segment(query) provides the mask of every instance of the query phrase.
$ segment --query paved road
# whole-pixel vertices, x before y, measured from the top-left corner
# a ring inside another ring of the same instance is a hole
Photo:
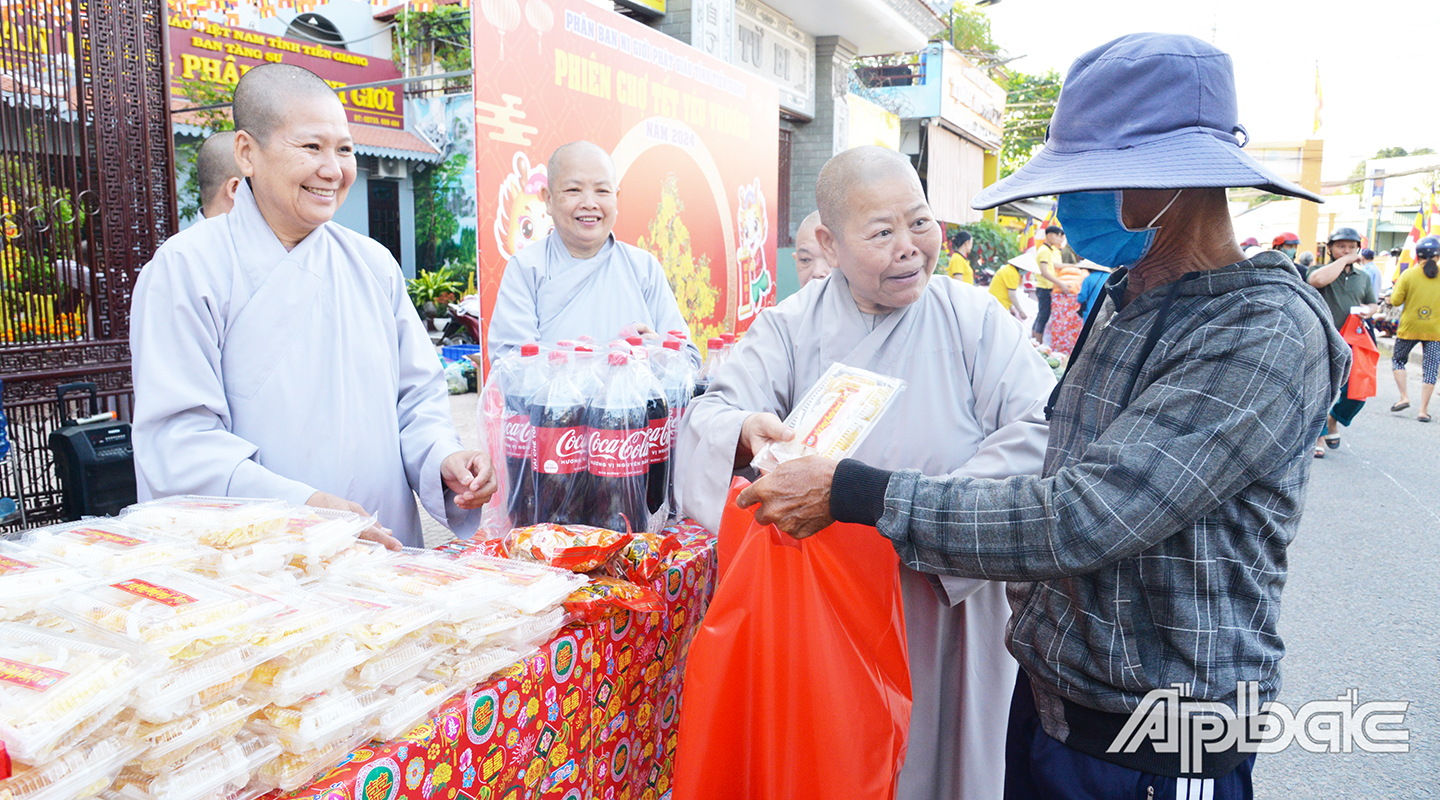
[[[1389,371],[1388,340],[1382,339],[1379,392],[1342,434],[1342,446],[1314,464],[1301,530],[1289,551],[1290,577],[1283,596],[1280,630],[1286,644],[1281,701],[1293,709],[1307,700],[1331,700],[1355,687],[1361,703],[1373,700],[1410,700],[1405,726],[1411,733],[1409,754],[1312,754],[1294,746],[1279,754],[1258,757],[1255,774],[1255,798],[1344,798],[1440,798],[1440,698],[1435,687],[1440,674],[1440,506],[1440,421],[1426,425],[1415,420],[1419,394],[1419,358],[1412,355],[1410,386],[1412,409],[1392,414],[1387,410],[1399,397]],[[1440,418],[1439,397],[1431,403],[1431,413]]]

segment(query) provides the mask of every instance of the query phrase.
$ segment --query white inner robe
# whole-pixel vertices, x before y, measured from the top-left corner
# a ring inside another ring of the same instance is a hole
[[[131,306],[131,341],[135,393],[134,436],[139,499],[181,494],[273,498],[300,504],[320,490],[360,504],[408,546],[424,546],[414,493],[429,513],[463,537],[473,533],[480,514],[459,509],[441,481],[440,461],[462,449],[451,419],[447,391],[437,355],[408,296],[400,267],[382,245],[332,222],[320,226],[288,253],[262,216],[247,183],[240,184],[233,212],[200,222],[168,240],[139,274]]]
[[[769,411],[784,419],[796,401],[836,361],[904,379],[909,383],[854,456],[868,464],[887,469],[914,468],[932,476],[951,474],[994,478],[1040,473],[1049,433],[1042,409],[1054,382],[1053,374],[1028,341],[1028,332],[981,288],[944,278],[932,278],[918,302],[881,317],[860,312],[839,270],[760,315],[717,375],[709,391],[693,402],[676,437],[676,490],[681,510],[713,531],[718,529],[741,426],[750,413]],[[906,762],[900,776],[899,798],[990,800],[1003,795],[1004,751],[1009,705],[1018,666],[1003,645],[1009,610],[1002,583],[925,575],[901,566],[914,704]]]
[[[550,344],[587,335],[603,346],[631,323],[644,323],[662,336],[671,330],[685,331],[693,367],[700,366],[698,347],[688,339],[690,332],[660,263],[648,252],[616,240],[612,235],[593,258],[581,260],[571,255],[555,231],[544,239],[521,250],[506,265],[487,334],[488,355],[492,362],[531,342]]]

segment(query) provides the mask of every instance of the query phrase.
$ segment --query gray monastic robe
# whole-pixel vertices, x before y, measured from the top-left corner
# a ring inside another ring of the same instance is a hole
[[[131,305],[131,341],[135,395],[134,428],[136,474],[140,499],[183,494],[275,498],[299,504],[319,490],[359,503],[407,545],[423,545],[414,492],[430,514],[464,537],[474,532],[480,513],[460,510],[441,482],[440,461],[462,449],[451,419],[446,388],[437,355],[410,300],[398,265],[383,245],[331,222],[319,227],[288,253],[261,215],[248,185],[241,183],[233,212],[203,221],[169,239],[140,273]]]
[[[678,434],[676,489],[682,511],[712,530],[718,529],[741,427],[748,414],[769,411],[782,418],[833,361],[905,379],[909,384],[854,456],[885,469],[916,468],[928,475],[958,474],[996,478],[1040,472],[1049,434],[1042,409],[1054,382],[1053,374],[1029,343],[1027,331],[982,289],[943,277],[932,279],[916,304],[878,317],[859,312],[844,275],[837,269],[828,279],[810,283],[796,295],[761,314],[715,378],[710,390],[691,405]],[[907,759],[900,778],[900,798],[989,800],[1002,796],[1006,726],[1017,665],[1004,648],[1004,629],[1010,613],[1001,583],[922,575],[901,566],[914,702]]]
[[[488,355],[492,362],[512,352],[526,342],[547,343],[589,335],[602,345],[614,338],[622,328],[635,322],[644,323],[661,335],[673,329],[691,334],[660,263],[648,252],[610,238],[593,258],[582,260],[571,255],[555,231],[544,239],[521,250],[507,263],[488,330]],[[700,365],[698,348],[690,341],[687,350],[695,367]]]

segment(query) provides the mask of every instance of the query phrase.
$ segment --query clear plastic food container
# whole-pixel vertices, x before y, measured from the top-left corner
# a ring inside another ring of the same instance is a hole
[[[383,698],[370,693],[359,693],[346,689],[337,689],[314,697],[294,706],[268,706],[250,723],[250,727],[257,732],[275,737],[289,753],[301,753],[325,748],[339,739],[344,739],[358,728],[368,729],[365,723]]]
[[[220,577],[246,575],[274,575],[282,572],[288,567],[293,555],[294,541],[283,537],[273,537],[233,548],[220,548],[197,545],[202,553],[194,569],[203,574]]]
[[[256,617],[279,608],[279,604],[203,577],[164,567],[137,571],[113,573],[105,581],[67,592],[46,607],[73,621],[82,629],[89,629],[130,643],[143,650],[184,658],[201,652],[184,652],[202,639],[207,645],[197,651],[246,636]]]
[[[76,728],[95,727],[94,720],[111,718],[123,708],[148,667],[128,652],[69,635],[15,623],[0,623],[0,738],[12,759],[34,765],[49,759]]]
[[[93,796],[109,787],[122,766],[140,752],[141,746],[127,741],[119,736],[109,736],[88,741],[72,749],[58,758],[35,767],[17,769],[9,779],[0,780],[0,797],[7,792],[16,800],[79,800]]]
[[[24,547],[49,553],[103,575],[160,565],[173,565],[183,568],[193,565],[200,555],[200,551],[179,538],[133,526],[121,521],[97,518],[36,529],[23,534],[20,541]]]
[[[66,589],[93,579],[76,564],[42,550],[25,547],[13,542],[0,540],[0,621],[16,620],[31,614],[46,600]]]
[[[439,623],[431,629],[431,637],[437,643],[458,649],[474,649],[491,643],[500,644],[511,641],[512,637],[504,636],[511,630],[528,622],[531,618],[511,610],[492,613],[459,623]]]
[[[139,722],[129,734],[138,742],[146,745],[147,749],[134,763],[140,770],[153,774],[159,774],[203,746],[231,739],[260,706],[249,697],[239,696],[213,704],[169,723],[159,724]]]
[[[358,649],[353,641],[347,638],[338,637],[331,640],[326,640],[288,656],[272,659],[254,669],[246,689],[247,693],[260,702],[283,706],[290,706],[318,693],[339,688],[350,670],[365,660],[370,652]]]
[[[361,614],[351,626],[350,634],[361,646],[374,651],[386,650],[400,640],[425,631],[445,614],[444,609],[414,597],[394,592],[385,592],[335,581],[320,581],[307,586],[312,594],[347,604]]]
[[[254,669],[264,660],[264,654],[246,646],[230,646],[212,652],[202,657],[175,664],[157,675],[147,677],[136,689],[133,710],[139,719],[152,723],[170,722],[240,694]]]
[[[284,655],[327,637],[347,632],[366,616],[364,609],[323,596],[286,578],[282,580],[251,576],[235,576],[220,580],[228,586],[254,595],[270,604],[268,612],[256,618],[246,630],[246,640],[253,646],[273,656]]]
[[[425,550],[407,548],[384,557],[356,565],[345,570],[344,577],[381,590],[395,592],[426,600],[444,609],[446,621],[458,622],[491,612],[515,591],[514,585],[500,579],[494,574],[472,569],[457,561]]]
[[[492,575],[497,579],[513,587],[512,592],[504,599],[504,603],[524,613],[535,614],[561,602],[573,591],[588,582],[587,576],[565,569],[556,568],[541,564],[494,558],[478,554],[460,554],[453,559],[474,570]]]
[[[236,548],[278,535],[283,532],[285,515],[290,507],[278,500],[193,496],[174,496],[141,503],[125,509],[120,515],[123,521],[211,547]]]
[[[439,656],[426,666],[420,675],[441,681],[456,688],[468,687],[487,679],[496,672],[518,662],[534,651],[533,647],[524,652],[502,647],[490,647],[473,651],[461,652],[449,651]]]
[[[243,730],[232,740],[219,741],[198,750],[179,764],[161,774],[150,774],[133,765],[126,768],[115,783],[120,795],[138,800],[193,800],[231,793],[247,785],[253,770],[279,755],[282,749],[274,740]]]
[[[376,518],[338,510],[291,506],[287,510],[282,529],[289,539],[293,554],[309,561],[323,560],[332,558],[357,541],[359,534],[376,524]]]
[[[381,544],[366,540],[357,539],[345,545],[333,555],[318,557],[310,557],[303,555],[296,555],[292,559],[290,568],[299,570],[309,577],[313,578],[335,574],[352,567],[366,562],[385,558],[389,551]]]
[[[541,615],[523,618],[519,624],[499,631],[488,638],[491,643],[515,647],[526,648],[546,641],[568,622],[569,617],[563,608],[556,608]]]
[[[373,730],[372,726],[365,724],[354,727],[341,736],[334,738],[324,746],[300,752],[284,752],[259,766],[255,775],[255,783],[264,788],[292,791],[309,783],[313,777],[337,763],[358,746],[370,740]]]
[[[837,363],[833,364],[804,394],[785,420],[785,424],[797,433],[791,441],[765,445],[753,460],[751,465],[763,473],[771,472],[780,464],[801,457],[819,455],[835,459],[847,457],[857,449],[907,385],[904,380]]]
[[[404,683],[418,675],[421,670],[444,650],[446,646],[419,640],[400,643],[385,653],[373,657],[356,667],[347,680],[353,686],[366,689],[393,686]]]
[[[400,738],[430,717],[450,698],[459,690],[441,681],[427,678],[414,678],[394,688],[391,694],[392,699],[380,708],[374,718],[375,737],[383,741],[392,741]]]

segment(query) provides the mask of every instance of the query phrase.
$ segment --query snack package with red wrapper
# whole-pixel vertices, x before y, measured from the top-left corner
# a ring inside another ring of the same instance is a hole
[[[604,570],[606,574],[619,579],[647,584],[658,575],[666,558],[672,553],[680,549],[680,542],[676,536],[641,532],[634,534],[634,538],[604,566]]]
[[[633,538],[633,534],[582,525],[559,525],[546,523],[512,530],[505,540],[507,552],[511,558],[534,561],[577,572],[587,572],[597,569],[625,547]]]
[[[482,538],[478,535],[474,538],[462,540],[458,539],[450,541],[435,548],[436,552],[444,555],[457,557],[475,554],[496,558],[508,558],[508,550],[505,538]]]
[[[580,624],[593,624],[626,610],[642,613],[664,612],[666,608],[663,600],[655,590],[616,578],[592,576],[590,583],[572,592],[564,604],[566,610]]]

